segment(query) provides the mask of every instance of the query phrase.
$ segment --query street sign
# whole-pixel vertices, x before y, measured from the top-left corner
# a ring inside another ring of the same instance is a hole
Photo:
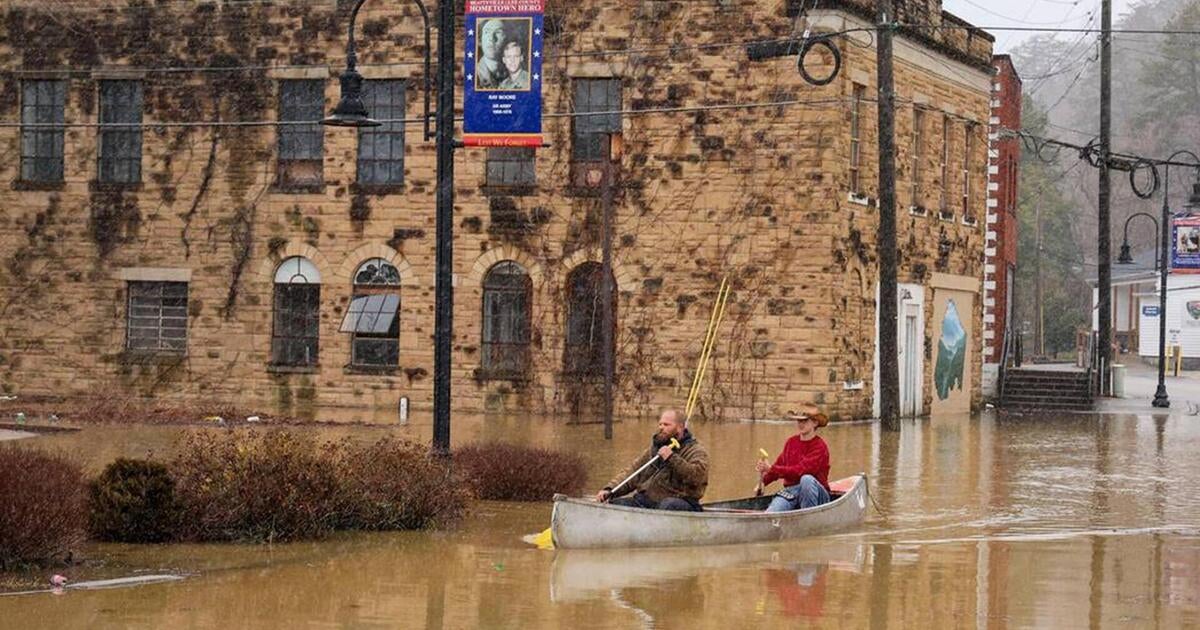
[[[1200,217],[1194,216],[1174,217],[1172,222],[1173,230],[1172,261],[1172,271],[1178,273],[1200,273]]]
[[[542,145],[542,102],[541,98],[544,0],[466,0],[465,19],[466,30],[464,68],[464,145],[471,146],[512,147],[524,146],[535,147]]]
[[[1155,305],[1142,305],[1142,315],[1148,317],[1157,317],[1159,314],[1159,306]]]

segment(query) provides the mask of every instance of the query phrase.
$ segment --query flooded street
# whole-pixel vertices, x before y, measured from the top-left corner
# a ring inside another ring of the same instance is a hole
[[[452,531],[340,535],[328,541],[274,546],[206,545],[141,546],[91,545],[85,551],[117,574],[183,572],[188,580],[132,588],[0,597],[0,627],[165,628],[399,627],[410,628],[772,628],[776,627],[915,628],[1179,628],[1200,626],[1200,492],[1192,480],[1200,476],[1200,421],[1191,417],[1076,416],[1048,419],[985,416],[908,421],[897,434],[870,423],[833,425],[821,431],[833,454],[831,479],[865,470],[877,505],[861,528],[842,534],[786,543],[654,550],[538,551],[520,540],[549,526],[550,504],[480,503],[462,526]],[[644,446],[652,429],[651,420],[620,422],[612,445],[603,442],[600,425],[566,426],[547,419],[455,418],[454,443],[502,440],[581,451],[588,461],[592,487],[599,487]],[[692,428],[713,454],[708,500],[746,496],[755,486],[753,467],[758,447],[776,455],[794,424],[697,424]],[[25,441],[27,447],[62,449],[85,460],[93,471],[119,455],[168,454],[182,430],[176,427],[102,427]],[[368,439],[388,433],[428,442],[430,425],[306,429],[328,436]]]

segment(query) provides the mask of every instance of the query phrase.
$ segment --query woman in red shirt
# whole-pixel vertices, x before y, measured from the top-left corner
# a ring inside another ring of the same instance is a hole
[[[764,486],[778,479],[782,480],[785,487],[775,495],[766,512],[777,512],[814,507],[830,501],[828,475],[830,467],[829,450],[823,439],[816,435],[816,430],[829,424],[827,417],[819,412],[815,406],[807,405],[799,411],[788,411],[788,417],[797,421],[798,433],[787,440],[781,453],[773,465],[768,466],[765,461],[759,461],[756,466]]]

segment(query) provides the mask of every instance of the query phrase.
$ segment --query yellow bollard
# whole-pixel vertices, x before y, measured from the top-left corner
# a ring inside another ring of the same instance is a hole
[[[1181,370],[1182,360],[1182,345],[1173,345],[1171,349],[1173,357],[1173,375],[1177,377],[1179,376]]]

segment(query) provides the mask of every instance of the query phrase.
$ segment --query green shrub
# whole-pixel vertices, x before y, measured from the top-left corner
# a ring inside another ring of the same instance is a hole
[[[108,465],[100,475],[89,484],[89,529],[95,539],[107,541],[143,543],[165,542],[174,537],[178,523],[178,507],[175,496],[175,483],[167,467],[162,463],[145,460],[119,458]]]
[[[472,492],[459,476],[452,475],[447,462],[431,455],[426,447],[391,438],[385,438],[366,446],[344,443],[340,446],[337,467],[341,488],[338,505],[339,529],[378,530],[402,530],[444,526],[458,519],[465,513]]]
[[[330,445],[319,445],[309,438],[282,431],[264,433],[235,431],[219,433],[202,432],[191,434],[171,464],[181,511],[180,536],[185,540],[208,541],[232,540],[266,542],[319,538],[331,533],[337,521],[336,506],[339,488]]]
[[[25,565],[41,565],[68,560],[73,549],[85,539],[86,497],[83,474],[80,467],[61,456],[11,445],[0,445],[0,569],[13,568]]]
[[[516,445],[498,443],[469,445],[455,452],[454,462],[468,477],[479,498],[491,500],[536,501],[550,500],[556,492],[575,496],[581,491],[587,478],[586,467],[580,455]]]

